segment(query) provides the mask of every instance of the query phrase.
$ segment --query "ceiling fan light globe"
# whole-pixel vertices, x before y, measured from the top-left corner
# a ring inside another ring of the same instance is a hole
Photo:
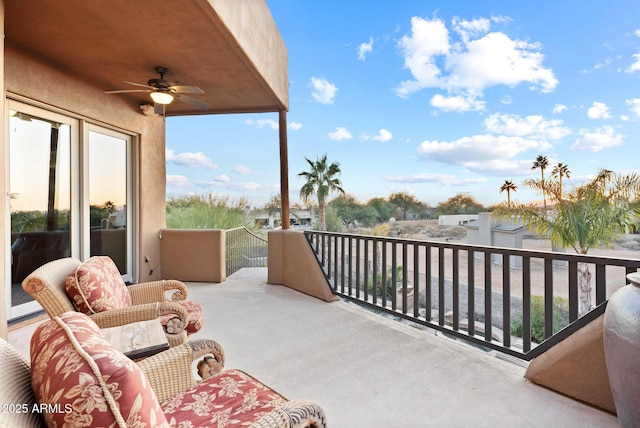
[[[151,92],[150,97],[151,95],[151,97],[155,103],[162,104],[166,105],[171,103],[172,102],[174,98],[171,94],[163,92]]]

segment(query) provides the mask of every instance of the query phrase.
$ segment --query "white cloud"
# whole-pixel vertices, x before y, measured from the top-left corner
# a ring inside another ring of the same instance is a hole
[[[609,108],[605,103],[597,102],[593,102],[592,106],[587,110],[587,116],[591,119],[609,119],[612,117],[610,113]]]
[[[251,190],[251,191],[265,188],[269,187],[255,182],[245,182],[243,183],[239,183],[231,185],[230,188],[234,190]]]
[[[224,183],[228,183],[231,181],[229,177],[225,174],[222,174],[220,175],[214,179],[214,181]]]
[[[362,137],[366,140],[370,140],[369,139],[382,142],[386,142],[392,139],[393,138],[393,134],[389,131],[385,129],[380,129],[377,135],[373,136],[365,135]]]
[[[338,140],[338,141],[352,138],[352,135],[346,128],[342,127],[337,127],[335,131],[328,134],[328,137],[333,140]]]
[[[638,53],[631,56],[634,60],[634,62],[626,69],[625,70],[626,73],[633,73],[639,71],[640,71],[640,53]]]
[[[570,129],[562,126],[563,121],[558,119],[548,120],[539,115],[531,115],[523,118],[518,115],[513,115],[496,113],[489,116],[485,119],[484,125],[488,132],[499,134],[514,136],[525,136],[538,139],[551,140],[557,140],[571,134]]]
[[[371,138],[374,140],[385,142],[390,140],[394,137],[393,136],[391,132],[385,129],[380,129],[378,135]]]
[[[373,48],[373,39],[371,36],[368,43],[364,42],[359,45],[358,50],[358,59],[364,61],[366,58],[366,54],[372,52]]]
[[[516,86],[521,83],[530,83],[539,87],[542,92],[552,92],[558,83],[552,70],[543,66],[544,55],[539,52],[540,44],[526,41],[514,40],[502,32],[489,32],[491,21],[485,18],[481,18],[470,21],[454,18],[452,26],[460,41],[452,40],[449,31],[443,21],[437,17],[433,19],[413,17],[411,21],[411,34],[403,36],[398,45],[404,57],[405,68],[409,70],[413,78],[400,83],[396,89],[396,94],[402,98],[426,88],[437,88],[444,89],[454,96],[462,95],[459,99],[441,96],[432,100],[438,106],[452,110],[462,111],[464,107],[460,102],[481,96],[485,88],[498,85]],[[474,104],[476,110],[480,105]]]
[[[571,150],[578,151],[586,151],[597,152],[609,148],[622,145],[623,135],[615,132],[614,128],[611,126],[604,126],[593,131],[591,131],[584,129],[580,131],[580,137],[577,139],[575,144],[571,146]]]
[[[630,111],[636,116],[640,118],[640,98],[635,98],[633,99],[629,99],[625,101],[625,103],[629,108]]]
[[[477,37],[489,31],[490,27],[490,20],[486,18],[475,19],[470,21],[466,20],[463,20],[456,16],[452,21],[452,26],[455,32],[459,34],[462,40],[465,45],[472,38]]]
[[[583,70],[580,71],[581,74],[588,74],[596,70],[606,68],[614,62],[611,58],[606,58],[603,62],[595,64],[591,69],[587,69]]]
[[[244,122],[248,125],[254,126],[257,128],[262,128],[266,126],[269,127],[274,130],[278,130],[279,128],[279,123],[276,121],[272,119],[262,119],[256,120],[248,119]]]
[[[532,160],[500,159],[494,159],[492,160],[478,162],[472,161],[465,164],[467,169],[476,173],[486,175],[491,175],[500,177],[509,176],[514,176],[518,175],[523,176],[531,174],[531,170]]]
[[[384,176],[385,181],[404,183],[435,183],[454,186],[468,186],[485,183],[488,179],[484,178],[470,178],[462,179],[455,175],[441,174],[420,174],[405,176]]]
[[[437,19],[431,20],[418,17],[412,17],[411,22],[412,32],[411,36],[403,36],[398,44],[404,57],[405,66],[413,76],[413,80],[403,81],[397,89],[397,94],[402,97],[428,87],[442,87],[441,72],[436,63],[436,57],[440,55],[447,55],[450,49],[449,40],[449,32],[442,20]]]
[[[292,122],[294,121],[290,122],[288,126],[289,128],[290,129],[296,131],[302,128],[302,124],[301,124],[297,122]]]
[[[166,149],[165,154],[166,162],[172,163],[177,165],[190,167],[195,166],[199,166],[204,167],[210,169],[217,169],[218,166],[212,162],[211,158],[205,155],[201,152],[187,152],[176,154],[175,155],[173,149]]]
[[[264,185],[254,182],[248,182],[234,183],[229,180],[224,180],[226,176],[222,175],[214,180],[203,180],[198,182],[198,185],[204,188],[224,189],[228,191],[241,191],[239,192],[250,191],[263,190],[263,189],[271,191],[274,186]]]
[[[440,94],[436,94],[432,98],[430,102],[432,106],[440,109],[444,111],[454,111],[458,112],[473,111],[481,111],[485,109],[485,102],[477,100],[475,96],[468,95],[464,96],[460,95],[450,96],[444,96]]]
[[[567,110],[567,106],[562,104],[557,104],[553,107],[552,112],[554,114],[559,114]]]
[[[168,187],[169,186],[180,188],[186,188],[190,186],[190,182],[189,181],[185,176],[181,175],[167,175],[166,178]]]
[[[232,170],[234,172],[241,175],[246,175],[252,173],[252,171],[250,167],[244,165],[238,164],[233,167]]]
[[[336,95],[338,88],[327,80],[323,78],[311,77],[312,97],[318,102],[324,104],[332,104]]]
[[[543,55],[537,51],[540,45],[523,41],[513,40],[503,33],[493,32],[479,39],[473,40],[466,44],[466,50],[453,52],[447,59],[447,67],[452,70],[447,80],[448,88],[461,89],[473,88],[480,90],[490,86],[501,85],[514,86],[524,82],[540,84],[542,92],[551,92],[558,83],[551,70],[542,67]]]
[[[486,162],[498,159],[509,159],[528,150],[545,148],[546,144],[542,142],[517,136],[497,136],[486,134],[460,138],[452,142],[438,141],[425,141],[418,147],[417,152],[418,158],[463,166],[473,165],[478,162]]]

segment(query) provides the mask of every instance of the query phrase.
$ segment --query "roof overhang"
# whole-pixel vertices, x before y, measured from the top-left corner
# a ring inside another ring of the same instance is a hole
[[[146,84],[149,79],[158,77],[154,70],[157,65],[171,69],[166,78],[178,85],[199,86],[205,93],[192,96],[212,106],[207,110],[176,100],[166,109],[167,116],[220,113],[269,112],[288,110],[287,50],[264,0],[134,0],[87,1],[83,0],[39,0],[35,2],[20,0],[5,0],[5,38],[45,57],[67,69],[93,80],[104,90],[136,89],[123,81]],[[130,97],[142,104],[152,103],[147,93],[111,95]]]

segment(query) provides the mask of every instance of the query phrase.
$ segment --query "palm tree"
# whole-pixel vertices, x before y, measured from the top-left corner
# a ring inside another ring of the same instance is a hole
[[[635,223],[640,215],[640,178],[637,174],[620,175],[608,170],[601,170],[595,178],[570,192],[565,197],[560,193],[559,186],[552,182],[528,182],[531,186],[548,193],[556,202],[551,215],[547,216],[532,207],[523,204],[507,205],[499,205],[494,212],[499,218],[521,218],[524,224],[532,228],[539,234],[549,234],[553,245],[573,248],[578,254],[587,254],[590,249],[596,246],[612,244],[616,234]],[[591,310],[591,274],[586,263],[578,263],[578,284],[580,292],[580,316]]]
[[[544,214],[547,210],[546,198],[546,194],[544,188],[544,170],[548,167],[549,163],[547,157],[539,154],[533,164],[531,169],[534,170],[539,168],[541,171],[541,178],[543,190],[542,192],[543,200]]]
[[[104,203],[102,207],[107,213],[107,215],[109,215],[117,210],[116,209],[115,203],[109,200]]]
[[[513,192],[517,191],[517,186],[510,180],[505,180],[503,184],[500,188],[500,194],[504,191],[508,192],[507,193],[508,202],[508,206],[511,206],[510,193],[512,190]]]
[[[562,181],[563,177],[570,178],[570,173],[571,173],[567,165],[562,163],[559,163],[553,168],[552,173],[552,177],[557,177],[559,180],[559,190],[561,196],[562,194]]]
[[[344,194],[344,190],[342,189],[340,179],[336,177],[342,174],[338,162],[328,163],[326,154],[314,162],[305,157],[310,167],[310,171],[303,171],[297,175],[305,177],[307,181],[300,189],[300,197],[305,203],[309,203],[310,198],[315,194],[318,200],[320,223],[319,230],[323,231],[326,230],[326,199],[331,192],[339,192]]]

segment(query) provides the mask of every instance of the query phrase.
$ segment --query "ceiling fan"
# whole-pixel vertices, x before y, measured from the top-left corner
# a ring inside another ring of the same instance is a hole
[[[167,105],[171,103],[174,98],[205,110],[211,109],[209,105],[201,101],[183,94],[201,94],[205,92],[198,87],[194,86],[175,85],[170,81],[167,80],[163,77],[170,72],[169,68],[158,66],[154,69],[161,77],[148,80],[147,85],[128,81],[123,82],[131,85],[141,87],[146,89],[130,89],[110,91],[104,92],[109,94],[126,93],[135,93],[144,92],[149,93],[154,103],[154,112],[157,114],[164,114]]]

